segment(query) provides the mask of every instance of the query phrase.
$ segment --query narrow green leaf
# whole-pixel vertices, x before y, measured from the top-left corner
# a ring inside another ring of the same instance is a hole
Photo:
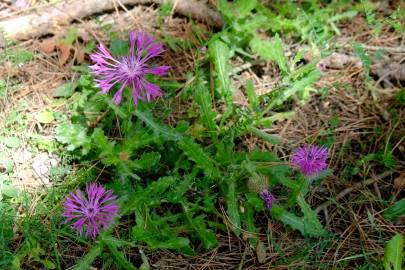
[[[383,265],[385,270],[399,270],[403,269],[402,267],[404,255],[404,239],[403,235],[399,234],[397,234],[390,240],[389,240],[385,247],[384,252],[384,258]]]
[[[157,123],[153,116],[149,113],[143,111],[135,110],[135,115],[148,126],[156,133],[163,136],[165,139],[170,140],[176,141],[181,139],[182,135],[170,127],[166,125],[161,123]]]
[[[208,52],[211,59],[213,61],[216,74],[216,86],[220,95],[227,101],[233,96],[233,92],[230,85],[229,72],[229,64],[228,64],[230,57],[230,50],[227,44],[217,39],[211,41],[209,45]]]
[[[91,268],[92,264],[97,257],[100,256],[103,248],[103,244],[101,243],[99,243],[92,247],[92,248],[84,257],[80,259],[78,263],[72,268],[75,270],[87,270]]]
[[[191,138],[185,138],[179,142],[178,145],[180,149],[182,149],[188,158],[189,159],[195,162],[197,167],[201,168],[207,176],[214,177],[218,177],[219,173],[217,168],[216,167],[213,163],[213,162],[201,146],[193,141]]]
[[[254,111],[258,112],[260,109],[259,105],[259,101],[256,94],[252,80],[248,80],[247,79],[245,88],[248,100],[251,107]]]
[[[383,216],[384,218],[390,221],[394,221],[398,218],[405,215],[405,198],[393,203],[395,204],[389,207],[384,211]]]
[[[253,133],[255,135],[270,143],[275,145],[280,144],[281,141],[280,138],[275,135],[269,134],[261,130],[251,126],[249,129],[249,131]]]
[[[236,191],[236,185],[235,181],[231,178],[226,182],[226,198],[227,212],[229,219],[231,223],[231,227],[235,234],[238,235],[240,234],[241,222],[239,211],[239,206]]]
[[[212,98],[210,94],[208,84],[206,79],[202,71],[198,70],[196,75],[195,90],[195,100],[200,107],[201,111],[201,120],[206,126],[211,135],[216,135],[215,131],[216,129],[214,118],[216,114],[212,109]]]
[[[261,57],[266,60],[275,61],[278,65],[281,71],[285,74],[289,72],[287,61],[283,51],[283,45],[282,41],[278,35],[277,35],[270,41],[263,40],[256,37],[251,40],[250,45],[253,52],[258,54]]]

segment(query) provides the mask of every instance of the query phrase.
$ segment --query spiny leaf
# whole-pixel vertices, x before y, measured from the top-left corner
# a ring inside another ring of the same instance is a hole
[[[277,105],[280,105],[288,99],[290,98],[299,92],[305,90],[305,88],[313,84],[317,81],[318,81],[320,77],[320,73],[319,70],[314,70],[311,72],[305,77],[300,80],[294,82],[291,87],[288,88],[284,90],[280,90],[282,91],[280,95],[274,99],[268,107],[267,109],[272,108]]]
[[[175,141],[180,140],[182,136],[178,133],[168,126],[161,123],[157,123],[156,121],[151,114],[143,111],[136,110],[134,113],[135,113],[135,115],[155,132],[158,134],[163,135],[166,139]]]
[[[201,168],[207,176],[216,177],[220,176],[218,170],[215,166],[210,158],[201,146],[193,141],[191,138],[183,138],[178,144],[179,148],[182,149],[188,158],[189,159],[195,162],[197,167]]]
[[[403,269],[402,266],[404,255],[404,239],[403,235],[399,234],[396,234],[386,245],[384,251],[384,259],[383,263],[385,270],[399,270]]]
[[[114,261],[121,269],[130,270],[135,270],[138,269],[134,266],[127,260],[122,252],[118,251],[117,247],[113,241],[110,241],[103,239],[103,243],[107,246],[113,256],[115,260]]]
[[[182,203],[184,212],[186,216],[187,220],[193,229],[193,230],[197,232],[199,238],[202,242],[205,249],[210,249],[216,246],[217,245],[217,241],[215,237],[215,235],[211,230],[207,229],[205,224],[204,217],[204,216],[193,217],[191,213],[191,209],[185,204],[187,203]]]
[[[233,92],[230,85],[229,74],[229,64],[228,64],[230,57],[230,50],[227,44],[217,39],[210,42],[208,51],[211,58],[214,64],[216,75],[216,84],[218,91],[223,98],[229,103],[229,99],[233,97]],[[232,104],[232,99],[231,102]]]
[[[75,270],[86,270],[90,269],[92,264],[97,257],[100,256],[103,248],[103,244],[101,243],[99,243],[92,247],[92,248],[84,257],[80,259],[78,263],[72,268]]]
[[[145,188],[138,191],[132,194],[131,195],[123,206],[122,209],[122,213],[128,213],[133,212],[140,206],[147,202],[149,206],[160,202],[161,198],[160,195],[165,191],[179,179],[169,176],[166,177],[162,177],[155,181],[151,183]]]
[[[251,107],[254,111],[258,112],[260,108],[259,106],[259,102],[253,85],[253,81],[252,80],[248,80],[247,79],[245,88],[248,100]]]
[[[257,0],[236,0],[235,2],[235,6],[239,12],[239,16],[242,17],[244,17],[250,14],[253,9],[254,9],[257,3]]]
[[[271,212],[273,217],[279,220],[285,224],[290,226],[292,228],[301,232],[301,234],[305,235],[305,225],[302,219],[299,217],[287,211],[283,208],[277,204],[273,204]]]
[[[283,46],[282,41],[277,34],[272,41],[268,41],[262,40],[256,37],[251,40],[250,45],[252,51],[256,53],[261,57],[267,60],[274,61],[277,63],[281,71],[285,74],[289,72],[286,58],[283,51]]]
[[[62,143],[67,144],[67,150],[72,151],[78,148],[82,147],[82,154],[86,155],[91,148],[91,140],[89,136],[87,136],[87,127],[79,124],[72,124],[64,123],[59,125],[56,129],[56,139]]]
[[[202,121],[206,126],[211,135],[215,135],[216,126],[214,121],[215,113],[212,109],[212,98],[210,94],[206,79],[202,71],[197,71],[196,77],[195,90],[195,100],[200,107],[201,111],[201,117]]]
[[[230,176],[227,182],[226,180],[225,186],[226,198],[227,212],[229,219],[231,223],[231,227],[237,236],[238,235],[240,234],[241,222],[239,211],[239,207],[237,198],[236,189],[236,184],[234,180]]]
[[[305,233],[312,236],[321,236],[326,234],[326,232],[323,228],[316,215],[316,214],[310,207],[301,195],[297,195],[297,202],[300,207],[302,212],[304,215],[303,222],[304,220],[305,229]]]
[[[368,55],[361,44],[357,43],[356,42],[353,46],[354,51],[356,54],[361,60],[363,65],[366,70],[369,70],[371,66],[371,61]]]

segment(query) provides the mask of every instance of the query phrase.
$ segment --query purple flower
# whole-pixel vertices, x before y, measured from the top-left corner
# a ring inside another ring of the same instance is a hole
[[[101,185],[97,183],[93,183],[86,185],[87,199],[79,189],[75,193],[71,192],[64,204],[64,213],[61,215],[67,218],[64,223],[74,221],[71,227],[79,232],[80,236],[81,236],[86,225],[87,229],[85,237],[91,236],[94,240],[101,226],[106,229],[113,221],[119,210],[119,208],[116,202],[116,196],[113,196],[111,190],[107,190]]]
[[[324,147],[315,145],[305,146],[297,148],[294,152],[291,159],[292,164],[298,167],[301,172],[307,177],[311,177],[315,176],[327,168],[327,163],[326,163],[328,156],[328,150]]]
[[[92,74],[96,77],[95,81],[103,94],[107,93],[114,85],[119,84],[119,88],[113,98],[113,102],[117,105],[121,103],[123,91],[128,85],[132,90],[132,95],[135,106],[137,106],[139,100],[145,100],[149,101],[162,95],[158,85],[151,83],[146,80],[145,75],[150,74],[161,76],[165,75],[171,66],[153,66],[148,62],[155,57],[161,56],[163,52],[163,45],[160,43],[154,43],[154,37],[144,32],[131,32],[129,36],[129,55],[114,58],[107,48],[102,43],[98,47],[99,51],[91,55],[90,58],[95,64],[90,67]]]
[[[271,209],[273,204],[276,199],[274,195],[267,189],[264,190],[260,192],[260,196],[263,200],[265,203],[267,209]]]

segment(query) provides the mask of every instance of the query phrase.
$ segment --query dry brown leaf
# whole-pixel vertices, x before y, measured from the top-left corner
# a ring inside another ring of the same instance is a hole
[[[54,51],[55,50],[56,44],[55,39],[51,38],[52,39],[47,39],[41,42],[38,47],[41,51],[48,54]]]
[[[59,57],[59,65],[62,66],[66,63],[68,59],[69,59],[71,46],[65,43],[61,42],[57,44],[57,48],[58,48],[60,52]]]
[[[405,188],[405,173],[402,173],[401,175],[394,179],[394,188],[397,189],[401,189]]]
[[[257,242],[256,251],[257,258],[259,262],[260,263],[264,263],[266,261],[267,253],[267,249],[265,245],[260,241]]]
[[[79,64],[84,62],[85,54],[85,53],[82,46],[77,46],[77,48],[75,50],[75,57],[78,64],[79,62]]]

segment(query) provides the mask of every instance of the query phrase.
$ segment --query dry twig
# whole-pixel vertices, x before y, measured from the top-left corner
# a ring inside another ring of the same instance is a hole
[[[80,0],[72,0],[74,1],[63,2],[26,15],[8,19],[0,22],[0,28],[4,29],[4,33],[7,38],[14,40],[23,40],[42,36],[70,24],[73,20],[77,20],[95,14],[108,10],[114,9],[114,1],[110,0],[86,0],[85,4]],[[121,5],[152,4],[150,3],[161,4],[167,2],[172,4],[176,3],[175,11],[186,16],[190,16],[196,19],[204,21],[210,25],[217,26],[221,26],[223,22],[221,17],[216,11],[212,10],[202,3],[195,0],[183,0],[179,1],[171,0],[120,0]]]

